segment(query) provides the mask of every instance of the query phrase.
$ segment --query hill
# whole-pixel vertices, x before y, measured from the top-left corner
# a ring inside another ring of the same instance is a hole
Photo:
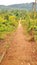
[[[0,5],[0,9],[8,9],[6,10],[15,9],[21,9],[32,10],[33,3],[24,3],[20,4],[17,4],[5,6],[6,5]],[[37,8],[37,3],[36,5],[36,10]]]

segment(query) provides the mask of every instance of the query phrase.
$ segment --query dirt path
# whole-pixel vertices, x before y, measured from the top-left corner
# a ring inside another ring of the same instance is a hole
[[[5,57],[0,65],[37,65],[37,56],[35,52],[35,44],[33,43],[31,43],[25,40],[25,37],[23,33],[23,29],[19,21],[19,25],[14,36],[13,40],[12,42],[12,38],[8,41],[10,41],[10,48],[9,48],[7,53],[6,53]]]

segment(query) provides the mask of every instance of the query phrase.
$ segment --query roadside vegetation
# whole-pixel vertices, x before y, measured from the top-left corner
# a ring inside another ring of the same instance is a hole
[[[25,14],[25,18],[22,19],[22,23],[23,27],[26,32],[26,35],[28,35],[29,41],[37,41],[37,12],[36,12],[35,16],[33,12],[26,12]],[[30,35],[30,39],[29,37]]]
[[[17,17],[12,13],[14,12],[8,11],[1,11],[0,14],[0,41],[2,39],[3,41],[5,34],[9,33],[13,31],[17,28],[18,24],[18,20]]]
[[[20,22],[18,22],[21,18],[21,22],[25,32],[26,32],[26,36],[29,35],[31,40],[37,41],[37,12],[36,12],[34,17],[34,12],[32,12],[24,10],[9,10],[11,11],[5,10],[7,11],[0,11],[0,39],[5,37],[4,36],[4,35],[15,30],[18,26],[18,23]]]

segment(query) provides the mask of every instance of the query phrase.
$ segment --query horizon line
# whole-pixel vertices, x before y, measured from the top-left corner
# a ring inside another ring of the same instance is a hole
[[[4,5],[6,4],[0,4],[1,5],[6,6],[13,5],[22,4],[26,4],[26,3],[16,3],[12,4]],[[29,3],[34,3],[32,2],[28,2],[27,1],[27,5]]]

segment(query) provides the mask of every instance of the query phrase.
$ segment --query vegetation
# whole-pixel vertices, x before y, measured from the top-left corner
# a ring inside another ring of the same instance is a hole
[[[3,11],[0,13],[0,39],[4,38],[5,33],[8,33],[15,30],[17,27],[18,26],[18,20],[17,17],[12,12],[9,11]],[[11,13],[12,13],[12,14]],[[13,14],[13,15],[12,14]]]
[[[37,13],[36,11],[36,16],[34,18],[34,13],[32,12],[27,12],[25,17],[26,18],[22,20],[22,24],[28,35],[29,34],[31,36],[31,40],[37,41]]]
[[[7,10],[14,10],[12,9],[16,10],[14,9],[25,10],[29,10],[27,11],[31,10],[30,11],[32,10],[33,2],[29,3],[24,3],[11,5],[6,6],[4,5],[0,5],[0,11],[1,9],[4,10],[2,9]],[[36,10],[37,8],[37,2],[36,4]]]
[[[0,11],[0,38],[1,38],[5,37],[3,36],[5,32],[6,33],[13,31],[17,28],[18,24],[18,20],[21,18],[22,23],[23,27],[27,33],[28,34],[33,37],[31,37],[31,39],[34,38],[32,39],[37,40],[37,11],[34,17],[34,12],[32,12],[24,10],[8,10],[10,11],[6,10],[2,10],[4,11]]]

